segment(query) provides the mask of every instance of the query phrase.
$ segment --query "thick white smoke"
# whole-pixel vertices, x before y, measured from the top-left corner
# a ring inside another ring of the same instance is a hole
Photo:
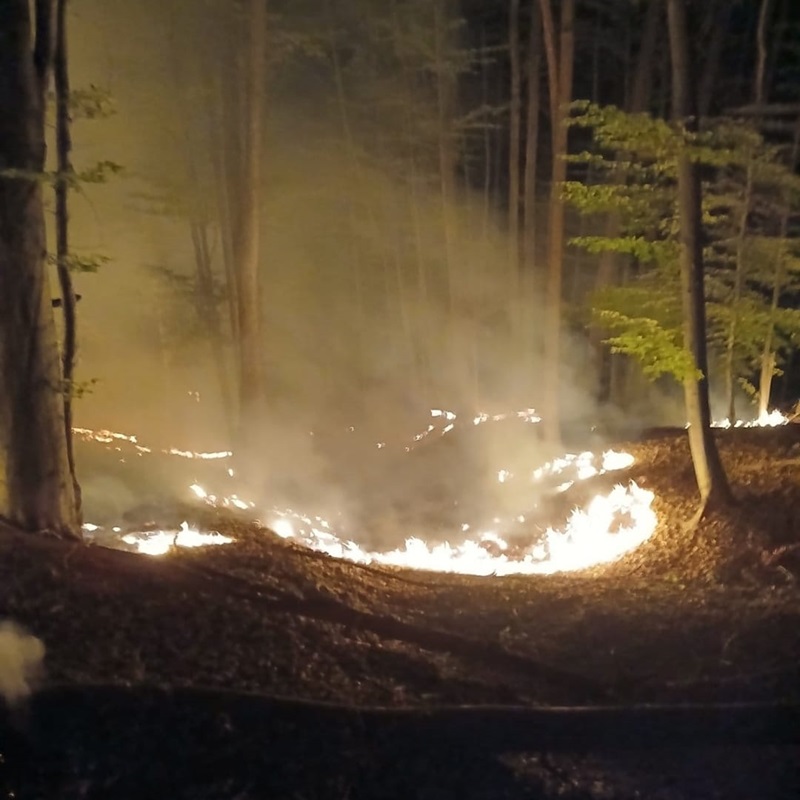
[[[31,681],[41,669],[45,652],[45,646],[41,640],[31,635],[13,621],[0,621],[0,694],[8,705],[14,705],[28,696],[31,692]]]

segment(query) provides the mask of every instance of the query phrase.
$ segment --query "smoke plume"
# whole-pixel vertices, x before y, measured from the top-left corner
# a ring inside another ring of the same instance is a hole
[[[28,696],[32,690],[32,682],[42,667],[45,651],[43,642],[30,634],[14,622],[8,620],[0,622],[0,694],[8,705],[13,706]]]

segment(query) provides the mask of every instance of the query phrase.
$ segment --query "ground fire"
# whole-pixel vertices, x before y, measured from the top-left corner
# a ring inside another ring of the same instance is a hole
[[[540,524],[533,504],[512,517],[493,517],[493,527],[476,527],[472,520],[466,520],[443,541],[430,541],[422,530],[405,537],[403,546],[382,550],[370,549],[358,544],[358,532],[349,535],[326,517],[287,507],[265,507],[230,490],[217,494],[197,482],[189,486],[186,494],[217,509],[233,509],[259,520],[276,535],[327,555],[360,563],[441,572],[481,575],[545,574],[581,570],[617,560],[653,536],[658,521],[653,506],[654,494],[631,480],[598,492],[581,506],[574,506],[562,525]],[[609,449],[599,454],[588,451],[569,453],[538,465],[521,476],[508,469],[498,469],[496,479],[501,484],[520,479],[553,495],[568,493],[573,487],[609,473],[626,470],[634,464],[633,455]],[[124,530],[116,526],[119,542],[147,555],[163,555],[175,547],[198,547],[227,544],[234,540],[215,531],[198,530],[185,522],[177,529]],[[460,422],[453,411],[433,409],[429,425],[404,448],[407,452],[425,439],[450,436]],[[82,438],[112,445],[116,442],[131,443],[139,454],[152,453],[152,449],[139,444],[137,437],[108,431],[77,430]],[[476,414],[470,422],[475,427],[514,418],[534,425],[541,420],[532,408],[510,414]],[[226,463],[233,457],[231,451],[199,452],[168,448],[160,452],[176,457]],[[781,414],[774,412],[760,420],[733,423],[733,427],[774,426],[787,422]],[[93,536],[99,528],[90,523],[84,529]],[[227,478],[234,479],[233,469],[226,467]],[[732,427],[727,420],[717,427]],[[377,442],[379,450],[387,446],[384,442]]]

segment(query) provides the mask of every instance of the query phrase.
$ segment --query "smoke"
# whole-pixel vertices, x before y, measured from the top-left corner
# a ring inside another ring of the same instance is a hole
[[[235,468],[240,485],[225,487],[265,507],[288,506],[353,522],[354,534],[396,544],[409,533],[426,536],[445,520],[461,526],[475,507],[524,506],[531,500],[520,483],[497,484],[501,469],[520,475],[555,454],[545,453],[534,427],[521,422],[472,431],[475,413],[502,414],[541,405],[541,265],[518,280],[510,268],[500,184],[492,189],[481,169],[484,135],[497,138],[491,124],[468,135],[456,187],[441,186],[437,90],[424,52],[428,26],[401,4],[372,4],[371,12],[402,23],[396,44],[406,42],[405,26],[420,40],[420,52],[388,51],[351,4],[332,4],[333,21],[311,3],[279,3],[284,34],[273,42],[266,118],[260,226],[264,316],[263,353],[271,396],[247,435],[264,446]],[[222,451],[234,447],[220,373],[236,374],[236,355],[230,336],[221,344],[222,370],[190,291],[196,268],[190,221],[205,223],[213,272],[222,281],[224,246],[216,205],[219,113],[218,80],[224,80],[221,62],[209,72],[206,52],[223,53],[234,39],[188,0],[172,3],[87,0],[73,19],[73,85],[108,87],[119,113],[108,120],[76,120],[74,157],[79,168],[107,158],[124,165],[127,176],[77,192],[71,215],[75,249],[112,258],[97,274],[75,276],[81,299],[79,381],[98,381],[75,405],[76,425],[133,433],[148,447]],[[99,466],[85,446],[77,453],[87,521],[113,524],[130,507],[205,481],[199,463],[171,460],[116,450],[113,444]],[[587,434],[596,415],[592,370],[585,348],[565,338],[562,375],[563,421]],[[458,414],[458,428],[407,453],[406,446],[430,423],[430,408],[449,408]],[[339,98],[331,49],[335,39],[344,96]],[[230,21],[226,2],[203,4]]]
[[[0,621],[0,694],[8,705],[15,705],[31,694],[33,682],[42,669],[45,652],[45,647],[42,641],[26,632],[22,627],[10,620]]]

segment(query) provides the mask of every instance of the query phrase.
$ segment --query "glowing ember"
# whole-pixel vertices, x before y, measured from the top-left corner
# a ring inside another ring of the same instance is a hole
[[[162,530],[130,533],[123,536],[122,541],[136,547],[137,552],[148,555],[163,555],[175,547],[202,547],[212,545],[221,545],[231,543],[232,539],[216,532],[205,533],[189,527],[188,523],[184,521],[177,531]]]

